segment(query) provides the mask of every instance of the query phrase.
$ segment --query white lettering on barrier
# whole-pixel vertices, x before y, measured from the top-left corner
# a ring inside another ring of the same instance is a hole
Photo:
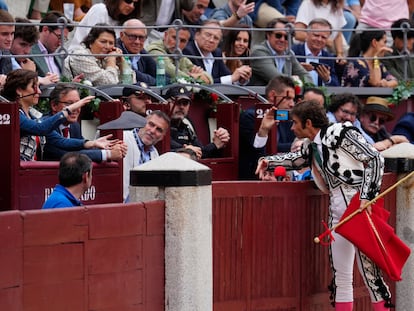
[[[11,121],[11,119],[10,114],[0,114],[0,125],[9,125]]]
[[[256,110],[256,118],[261,119],[263,119],[265,115],[269,110],[270,109],[263,110],[265,109],[259,108],[257,109]]]
[[[83,195],[81,197],[81,201],[91,201],[95,200],[96,196],[96,190],[95,186],[92,185],[91,187],[87,189]],[[51,194],[53,192],[54,188],[45,188],[44,191],[44,201],[46,201]]]

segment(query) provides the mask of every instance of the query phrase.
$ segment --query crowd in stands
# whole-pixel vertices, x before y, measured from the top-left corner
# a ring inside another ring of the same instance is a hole
[[[28,19],[11,15],[0,0],[0,24],[0,42],[1,55],[12,54],[16,57],[0,57],[0,82],[3,97],[20,104],[21,144],[21,160],[58,159],[66,152],[75,150],[88,155],[95,162],[124,159],[124,169],[143,163],[158,155],[154,145],[164,137],[168,126],[171,133],[171,150],[190,149],[196,159],[218,156],[230,139],[230,133],[224,128],[215,129],[211,142],[199,142],[196,127],[187,116],[193,96],[185,89],[173,89],[166,97],[170,105],[169,116],[159,113],[150,115],[140,129],[129,129],[124,142],[105,136],[94,141],[86,141],[79,132],[66,136],[62,130],[69,127],[74,131],[80,108],[93,99],[89,97],[81,99],[75,88],[66,90],[58,85],[50,99],[50,115],[43,116],[41,124],[36,121],[32,108],[39,100],[39,85],[53,84],[63,80],[76,82],[87,80],[97,87],[122,83],[121,72],[129,63],[133,72],[133,82],[139,85],[156,86],[157,58],[164,58],[168,84],[176,82],[181,78],[188,82],[208,84],[216,83],[246,86],[266,86],[266,98],[273,107],[263,118],[258,131],[255,127],[255,113],[253,108],[245,110],[240,117],[240,138],[240,151],[240,178],[255,179],[254,172],[258,157],[263,156],[270,131],[277,127],[278,152],[290,152],[295,137],[291,129],[291,121],[281,122],[274,120],[275,109],[290,109],[300,103],[296,89],[298,79],[305,84],[304,100],[315,100],[326,108],[331,122],[352,122],[379,151],[398,143],[413,141],[405,129],[408,121],[413,126],[412,117],[405,117],[393,134],[385,132],[384,123],[394,118],[386,100],[378,97],[369,98],[364,105],[352,94],[336,94],[327,107],[321,87],[333,86],[376,87],[396,87],[399,80],[414,78],[414,64],[410,56],[413,51],[414,27],[410,14],[414,7],[411,0],[379,1],[331,0],[196,1],[180,0],[107,0],[92,5],[90,1],[63,1],[58,5],[52,0],[47,8],[40,6],[43,1],[33,0]],[[145,116],[145,103],[151,100],[141,92],[126,87],[122,97],[131,112],[135,102],[141,104],[140,115]],[[62,2],[74,3],[72,16],[65,16]],[[39,136],[46,137],[44,143],[37,141]],[[62,58],[61,51],[68,53]],[[38,28],[34,22],[38,18]]]

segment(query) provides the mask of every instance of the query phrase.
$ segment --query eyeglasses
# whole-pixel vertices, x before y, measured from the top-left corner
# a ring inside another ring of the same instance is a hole
[[[221,40],[221,37],[213,35],[212,33],[205,31],[201,33],[207,40],[213,39],[211,40],[215,41],[216,41],[216,42]]]
[[[371,113],[369,118],[370,122],[376,122],[378,119],[378,123],[381,125],[383,125],[386,121],[387,120],[383,118],[378,116],[377,114],[373,113]]]
[[[287,34],[277,33],[273,33],[273,35],[274,35],[276,39],[281,39],[282,37],[286,40],[288,40],[288,36]]]
[[[125,32],[123,32],[127,37],[130,41],[136,41],[137,39],[142,42],[144,42],[147,38],[147,36],[138,35],[130,34],[129,34]]]
[[[357,113],[356,112],[352,112],[348,110],[344,109],[340,107],[339,110],[344,114],[348,115],[352,117],[356,117]]]
[[[54,32],[55,31],[50,31],[50,33],[54,34],[60,42],[61,39],[62,41],[62,39],[61,35]],[[68,39],[65,37],[63,37],[63,41],[66,42],[67,42]]]
[[[125,3],[130,4],[134,3],[134,4],[138,3],[139,0],[123,0]]]
[[[71,105],[72,104],[76,102],[72,102],[68,101],[69,102],[65,101],[59,101],[59,103],[61,103],[67,106]]]

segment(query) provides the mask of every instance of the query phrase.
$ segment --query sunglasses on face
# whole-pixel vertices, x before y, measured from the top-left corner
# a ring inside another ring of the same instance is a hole
[[[287,34],[277,33],[273,33],[274,37],[277,39],[281,39],[282,37],[286,40],[288,40],[288,36]]]
[[[129,4],[134,3],[134,4],[138,3],[138,0],[122,0],[126,3]]]
[[[371,113],[369,118],[370,122],[376,122],[378,119],[378,123],[381,125],[383,125],[386,121],[387,120],[382,117],[381,117],[374,113]]]

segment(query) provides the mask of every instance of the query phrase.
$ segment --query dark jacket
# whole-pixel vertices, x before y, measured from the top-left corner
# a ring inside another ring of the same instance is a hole
[[[339,86],[339,80],[335,70],[335,60],[333,59],[321,59],[320,58],[319,63],[327,65],[330,69],[330,75],[331,79],[330,83],[324,85],[331,86]],[[306,62],[306,57],[299,57],[301,56],[305,56],[305,44],[303,43],[301,44],[297,44],[292,46],[292,49],[295,54],[297,59],[300,63],[305,62]],[[334,57],[334,55],[324,50],[321,51],[321,56],[326,57]],[[318,75],[318,86],[322,86],[322,80]]]
[[[220,77],[230,75],[232,74],[228,67],[224,64],[223,60],[219,59],[215,59],[213,65],[211,75],[215,83],[220,83]],[[187,45],[183,52],[183,54],[189,58],[194,64],[201,67],[206,71],[202,58],[193,58],[190,56],[199,56],[197,57],[203,56],[199,52],[196,46],[194,41],[190,41]],[[222,53],[220,49],[217,49],[212,53],[214,57],[222,57]]]
[[[414,144],[414,112],[409,112],[402,116],[400,120],[398,121],[393,130],[392,135],[402,135],[406,137],[410,142],[410,143]]]
[[[156,85],[156,64],[155,60],[151,57],[141,56],[136,64],[137,70],[134,70],[136,75],[136,82],[144,82],[149,85],[154,86]],[[123,54],[132,54],[126,48],[120,39],[118,38],[116,42],[117,47],[118,47],[122,50]],[[143,55],[148,55],[147,50],[143,49],[140,54]],[[133,57],[130,57],[131,62]]]
[[[34,62],[36,65],[36,69],[39,76],[44,77],[50,71],[47,64],[44,56],[32,56],[31,58]],[[59,69],[60,72],[62,72],[62,67],[63,63],[62,59],[58,56],[54,56],[54,59],[56,64]],[[42,54],[42,53],[38,44],[34,44],[31,49],[31,54]]]

